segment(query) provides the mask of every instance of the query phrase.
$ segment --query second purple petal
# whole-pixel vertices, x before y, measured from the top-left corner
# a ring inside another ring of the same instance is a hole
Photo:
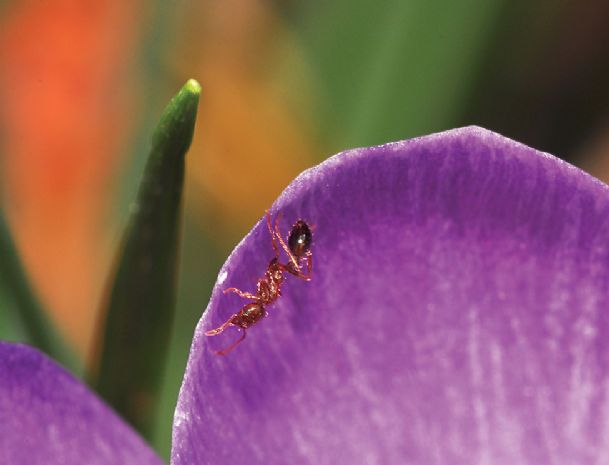
[[[33,348],[23,345],[0,342],[0,465],[162,465],[161,461],[147,444],[132,429],[80,382],[53,361]]]

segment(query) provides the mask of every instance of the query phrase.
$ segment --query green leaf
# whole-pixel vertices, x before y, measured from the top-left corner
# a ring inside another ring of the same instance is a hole
[[[42,308],[29,283],[4,216],[0,210],[0,302],[2,306],[0,312],[4,313],[1,332],[4,337],[26,342],[38,348],[71,370],[78,372],[80,367],[76,357],[67,347]]]
[[[181,197],[184,174],[184,159],[192,139],[201,87],[195,80],[189,80],[167,106],[153,135],[151,150],[136,202],[133,206],[127,232],[119,258],[107,305],[106,320],[98,346],[98,369],[94,384],[99,393],[125,418],[148,439],[154,427],[155,413],[169,342],[174,313],[181,210]]]

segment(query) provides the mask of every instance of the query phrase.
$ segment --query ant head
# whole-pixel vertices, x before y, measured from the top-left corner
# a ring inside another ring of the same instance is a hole
[[[288,247],[295,257],[300,257],[306,254],[310,249],[312,241],[312,234],[311,229],[307,223],[302,220],[298,220],[294,225],[291,230],[288,237]]]

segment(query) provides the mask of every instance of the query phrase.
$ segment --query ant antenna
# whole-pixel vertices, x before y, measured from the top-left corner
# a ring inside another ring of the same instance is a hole
[[[271,236],[272,244],[276,256],[279,257],[279,251],[278,246],[276,240],[275,233],[273,230],[271,220],[271,216],[269,210],[266,210],[265,215],[266,213],[266,221],[268,230]],[[279,213],[279,218],[281,215],[281,213]]]

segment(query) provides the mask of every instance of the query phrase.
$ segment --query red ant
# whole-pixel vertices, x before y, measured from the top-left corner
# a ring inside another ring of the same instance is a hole
[[[226,355],[245,339],[247,328],[254,325],[267,315],[265,307],[276,301],[281,295],[281,286],[284,281],[283,273],[287,272],[306,281],[310,281],[312,276],[312,253],[310,249],[312,241],[312,234],[311,229],[306,222],[299,220],[294,224],[287,238],[287,245],[282,237],[279,228],[280,214],[276,217],[274,227],[272,226],[270,214],[267,210],[266,215],[267,227],[271,236],[275,257],[271,260],[263,277],[258,280],[256,294],[245,292],[233,287],[225,289],[223,293],[233,292],[251,302],[243,306],[240,311],[232,315],[227,321],[217,328],[205,332],[205,336],[214,336],[221,333],[230,326],[237,326],[243,330],[243,335],[235,342],[226,348],[215,353],[219,355]],[[277,240],[290,260],[285,264],[279,262],[280,251]],[[306,260],[306,275],[302,270],[302,260]]]

